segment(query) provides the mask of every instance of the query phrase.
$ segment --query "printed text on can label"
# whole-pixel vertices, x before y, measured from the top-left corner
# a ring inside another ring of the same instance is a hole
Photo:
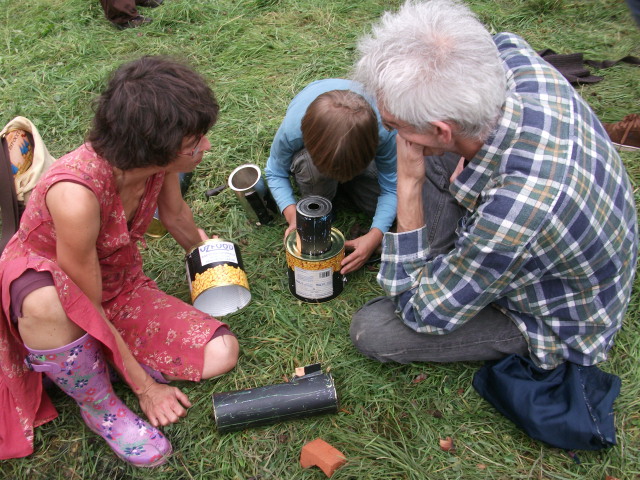
[[[233,263],[237,264],[238,260],[233,243],[227,242],[217,242],[213,243],[208,243],[199,247],[198,247],[201,263],[203,265],[220,262]]]

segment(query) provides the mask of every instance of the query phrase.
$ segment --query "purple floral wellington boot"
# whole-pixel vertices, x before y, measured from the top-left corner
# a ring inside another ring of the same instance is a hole
[[[34,350],[27,347],[29,353],[25,361],[33,371],[42,372],[78,403],[83,419],[90,429],[105,439],[109,445],[120,458],[140,467],[151,467],[164,464],[172,450],[170,442],[155,428],[129,410],[113,391],[100,343],[88,334],[67,345],[53,350]]]

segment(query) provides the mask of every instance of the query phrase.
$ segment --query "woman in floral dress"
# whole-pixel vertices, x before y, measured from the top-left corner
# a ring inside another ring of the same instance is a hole
[[[171,452],[171,445],[157,428],[178,421],[191,405],[186,395],[167,381],[176,379],[197,381],[226,373],[235,366],[239,350],[237,340],[225,324],[160,291],[152,280],[144,275],[138,246],[157,207],[164,226],[186,251],[208,237],[195,223],[190,209],[181,196],[178,173],[193,171],[210,145],[206,135],[217,119],[218,105],[205,80],[188,66],[164,57],[145,57],[119,67],[97,102],[95,119],[86,143],[56,161],[34,189],[17,232],[6,247],[0,261],[0,458],[22,457],[33,452],[33,429],[58,415],[42,387],[41,371],[76,401],[89,428],[103,437],[118,456],[138,466],[154,466],[163,463]],[[112,390],[107,364],[112,364],[137,395],[149,423],[133,414]]]

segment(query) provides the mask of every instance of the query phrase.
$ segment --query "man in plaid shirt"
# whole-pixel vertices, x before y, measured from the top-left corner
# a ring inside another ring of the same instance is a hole
[[[407,3],[396,14],[386,13],[371,35],[362,39],[354,77],[375,94],[385,126],[397,130],[398,165],[397,188],[397,233],[385,233],[379,283],[389,296],[373,299],[352,316],[351,339],[363,354],[384,362],[496,360],[512,352],[530,357],[536,365],[549,370],[566,361],[588,366],[605,360],[624,317],[631,293],[637,257],[637,219],[632,188],[620,158],[595,114],[561,74],[539,57],[523,39],[505,32],[492,37],[467,7],[451,1],[437,0],[426,3]]]

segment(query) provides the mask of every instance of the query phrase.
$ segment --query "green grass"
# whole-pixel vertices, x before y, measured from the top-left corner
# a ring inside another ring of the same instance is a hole
[[[144,54],[171,54],[187,60],[210,80],[221,104],[220,120],[209,135],[213,147],[197,170],[187,198],[201,227],[240,244],[253,296],[250,306],[226,319],[241,340],[242,352],[237,369],[222,378],[200,384],[179,384],[194,404],[185,420],[164,429],[176,452],[167,464],[154,470],[138,470],[117,459],[103,441],[85,427],[73,402],[60,393],[53,396],[61,417],[36,430],[36,452],[28,458],[0,462],[0,478],[25,479],[153,478],[158,479],[325,479],[318,469],[301,470],[298,462],[301,446],[320,436],[347,455],[347,464],[335,473],[334,479],[432,479],[449,478],[528,479],[637,479],[640,475],[640,290],[636,287],[625,325],[603,369],[620,375],[624,385],[615,406],[618,445],[604,452],[581,452],[579,465],[564,452],[531,440],[482,400],[470,386],[479,364],[447,364],[382,365],[361,357],[351,345],[348,334],[351,314],[367,300],[381,293],[371,269],[351,274],[343,294],[330,302],[316,306],[299,302],[288,291],[284,250],[282,246],[283,220],[259,228],[249,223],[235,197],[228,190],[208,201],[202,192],[223,183],[233,168],[247,162],[265,165],[271,140],[291,98],[312,79],[347,76],[353,61],[355,42],[383,10],[398,6],[398,0],[167,0],[162,8],[141,11],[154,17],[154,23],[137,30],[118,31],[105,21],[98,0],[0,0],[0,124],[22,114],[36,123],[51,153],[57,158],[82,142],[91,120],[91,100],[104,88],[106,75],[122,62]],[[583,52],[588,60],[617,59],[628,54],[640,56],[640,33],[621,0],[475,0],[468,2],[492,31],[512,31],[521,35],[537,49],[551,48],[560,53]],[[334,375],[341,403],[340,413],[222,435],[217,433],[212,416],[211,393],[281,382],[295,367],[320,361]],[[624,65],[593,73],[604,76],[602,83],[577,88],[605,123],[638,111],[640,100],[640,69]],[[168,292],[186,300],[188,296],[182,252],[171,238],[150,241],[144,253],[147,273]],[[636,189],[636,200],[640,204],[640,154],[622,155]],[[342,215],[335,225],[345,233],[356,223],[367,224],[363,217]],[[442,452],[437,441],[449,435],[455,439],[456,452]],[[121,384],[116,388],[130,407],[137,408],[135,396]]]

